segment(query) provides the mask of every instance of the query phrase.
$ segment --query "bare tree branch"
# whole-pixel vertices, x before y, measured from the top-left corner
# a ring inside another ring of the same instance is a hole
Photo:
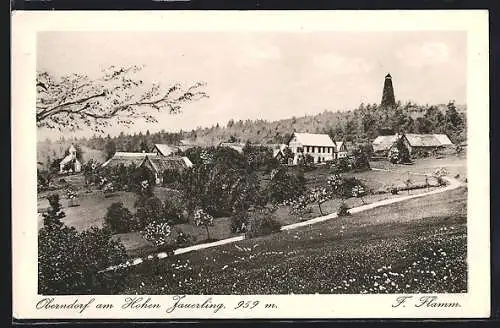
[[[36,121],[38,127],[65,129],[79,129],[85,126],[101,132],[103,127],[116,123],[127,125],[133,124],[133,119],[143,118],[146,122],[157,122],[151,111],[157,112],[165,110],[171,113],[180,113],[182,105],[208,97],[207,93],[201,89],[206,85],[199,81],[185,89],[177,82],[164,90],[157,83],[149,87],[143,86],[143,81],[131,76],[141,70],[142,66],[136,66],[117,68],[113,66],[103,71],[103,76],[99,79],[91,80],[85,75],[72,74],[57,80],[47,72],[39,72],[37,76],[37,104]]]

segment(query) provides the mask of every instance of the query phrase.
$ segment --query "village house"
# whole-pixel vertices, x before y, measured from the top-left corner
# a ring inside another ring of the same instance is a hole
[[[346,158],[348,155],[348,151],[346,142],[342,141],[335,141],[336,149],[336,158]]]
[[[444,134],[393,134],[395,135],[378,136],[372,143],[373,150],[376,157],[387,157],[393,147],[398,139],[401,139],[408,150],[409,154],[424,153],[429,153],[450,147],[454,147],[449,138]]]
[[[218,147],[223,147],[230,148],[235,150],[239,153],[243,153],[243,148],[245,147],[245,143],[237,142],[223,142],[219,143]]]
[[[61,161],[59,165],[60,167],[59,173],[74,172],[76,173],[81,171],[82,164],[80,162],[77,158],[77,151],[76,147],[72,144],[69,148],[68,151],[68,155],[64,158]]]
[[[322,134],[300,133],[294,132],[288,144],[288,146],[291,150],[294,156],[289,164],[296,165],[298,164],[302,157],[308,154],[313,157],[314,163],[321,163],[339,158],[338,155],[335,143],[328,134]]]
[[[102,164],[102,167],[109,167],[118,166],[122,164],[125,166],[135,165],[135,166],[139,167],[141,163],[142,163],[146,156],[157,156],[157,154],[153,152],[149,153],[143,152],[116,152],[112,157]]]
[[[181,172],[182,170],[193,166],[192,162],[186,157],[170,155],[171,156],[163,156],[153,152],[149,153],[123,152],[116,152],[112,158],[102,164],[102,167],[112,167],[121,165],[128,166],[133,165],[137,167],[142,167],[147,169],[154,175],[156,184],[161,184],[163,181],[163,176],[166,170]]]
[[[153,146],[153,150],[152,148],[151,153],[155,153],[159,156],[169,156],[179,151],[180,150],[179,147],[171,145],[165,144],[156,144]]]
[[[162,156],[146,156],[142,162],[139,166],[147,169],[151,171],[154,175],[156,184],[160,184],[163,183],[164,173],[181,173],[184,169],[189,168],[193,166],[192,162],[186,157],[176,156],[170,156],[166,157]]]

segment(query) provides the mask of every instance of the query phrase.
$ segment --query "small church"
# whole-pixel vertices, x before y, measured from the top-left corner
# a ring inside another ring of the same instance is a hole
[[[59,173],[77,173],[81,171],[82,165],[80,161],[78,160],[77,155],[77,151],[76,147],[72,144],[69,148],[68,151],[68,155],[62,159],[59,165],[60,167]]]

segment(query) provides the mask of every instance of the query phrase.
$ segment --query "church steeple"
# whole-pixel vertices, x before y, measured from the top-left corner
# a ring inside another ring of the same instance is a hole
[[[390,73],[388,73],[385,77],[384,85],[383,89],[383,93],[381,102],[381,106],[385,108],[394,108],[396,105],[392,80]]]

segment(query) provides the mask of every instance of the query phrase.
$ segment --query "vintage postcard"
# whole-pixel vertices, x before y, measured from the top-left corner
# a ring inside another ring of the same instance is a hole
[[[488,12],[467,11],[149,12],[74,12],[13,12],[12,17],[12,165],[13,316],[18,319],[151,318],[156,319],[207,318],[478,318],[490,315],[489,174],[489,79]]]

